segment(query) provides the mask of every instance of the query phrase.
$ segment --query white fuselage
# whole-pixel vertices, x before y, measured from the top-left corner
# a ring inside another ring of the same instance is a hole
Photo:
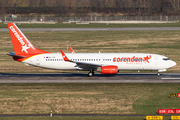
[[[166,57],[162,55],[155,54],[137,53],[73,53],[75,54],[70,53],[66,53],[66,55],[70,60],[80,62],[96,64],[99,64],[103,66],[114,65],[118,67],[118,70],[156,70],[163,71],[176,65],[176,63],[174,61],[170,60]],[[23,63],[29,64],[35,66],[51,69],[64,70],[87,70],[91,69],[87,66],[87,68],[81,68],[75,63],[64,61],[62,57],[61,53],[50,53],[46,54],[41,54],[33,56],[23,61]]]

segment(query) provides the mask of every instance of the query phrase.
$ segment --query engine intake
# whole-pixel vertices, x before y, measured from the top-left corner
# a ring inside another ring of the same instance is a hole
[[[100,74],[117,74],[118,72],[118,67],[116,66],[104,66],[100,67],[96,70],[100,72],[102,73]]]

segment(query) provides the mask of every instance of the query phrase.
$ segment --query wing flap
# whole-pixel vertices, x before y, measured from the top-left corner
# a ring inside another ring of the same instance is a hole
[[[103,66],[102,65],[90,63],[80,62],[76,62],[72,61],[75,63],[79,66],[84,68],[85,67],[92,67],[95,68]]]

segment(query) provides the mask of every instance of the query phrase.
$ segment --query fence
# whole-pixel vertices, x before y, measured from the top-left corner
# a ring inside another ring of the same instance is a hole
[[[44,17],[38,16],[13,16],[15,17],[9,16],[2,16],[1,18],[0,16],[0,20],[3,22],[8,21],[30,21],[28,22],[33,21],[50,21],[48,22],[53,21],[176,21],[180,20],[180,16],[111,16],[113,17],[109,16],[98,16],[82,17],[64,17],[48,16],[42,16]]]

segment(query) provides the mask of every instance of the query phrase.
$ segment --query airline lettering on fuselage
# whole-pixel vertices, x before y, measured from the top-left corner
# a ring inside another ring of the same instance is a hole
[[[145,62],[149,63],[149,59],[151,59],[151,55],[148,56],[148,55],[145,57],[134,57],[136,56],[130,57],[115,57],[113,58],[113,62]]]

